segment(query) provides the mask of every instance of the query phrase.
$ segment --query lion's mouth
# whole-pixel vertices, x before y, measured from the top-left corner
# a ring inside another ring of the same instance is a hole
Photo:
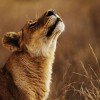
[[[54,24],[48,28],[48,30],[46,36],[48,37],[52,35],[54,30],[55,29],[59,22],[60,20],[61,22],[60,18],[57,18]]]
[[[61,18],[59,17],[58,16],[54,11],[55,10],[50,10],[46,12],[46,17],[50,17],[50,21],[51,19],[53,21],[49,27],[48,26],[48,30],[46,36],[49,37],[53,34],[53,32],[58,24],[60,23],[58,22],[62,22]],[[53,24],[52,25],[52,23],[53,23]]]

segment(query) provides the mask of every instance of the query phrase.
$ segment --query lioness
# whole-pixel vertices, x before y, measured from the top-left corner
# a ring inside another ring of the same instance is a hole
[[[4,35],[3,41],[3,45],[10,50],[13,51],[13,52],[7,61],[5,65],[0,71],[0,100],[46,100],[48,96],[50,88],[51,77],[52,71],[52,64],[54,61],[54,57],[56,46],[57,40],[59,35],[63,32],[64,28],[64,24],[62,20],[53,10],[48,10],[50,11],[45,12],[39,19],[28,21],[22,29],[18,32],[9,32]]]

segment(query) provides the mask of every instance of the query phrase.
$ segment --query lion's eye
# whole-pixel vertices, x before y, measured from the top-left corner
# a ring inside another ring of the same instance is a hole
[[[36,22],[32,23],[29,25],[29,28],[33,28],[36,24]]]

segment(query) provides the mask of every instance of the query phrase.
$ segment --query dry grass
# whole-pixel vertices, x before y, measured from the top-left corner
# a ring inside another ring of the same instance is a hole
[[[85,67],[83,63],[81,62],[82,67],[85,73],[85,75],[81,75],[83,74],[73,72],[73,73],[82,76],[80,77],[85,77],[88,81],[89,89],[86,85],[84,88],[84,86],[86,83],[84,80],[81,84],[81,86],[79,90],[75,88],[75,87],[71,85],[71,86],[74,90],[75,91],[77,92],[84,97],[85,100],[100,100],[100,87],[99,89],[100,82],[100,78],[98,76],[92,68],[93,67],[89,66],[91,70],[94,74],[92,75],[89,74]],[[93,79],[94,75],[96,78],[97,79]]]
[[[69,69],[65,69],[65,73],[63,73],[63,79],[61,81],[60,87],[60,91],[59,95],[55,93],[58,93],[59,91],[54,90],[54,86],[55,87],[57,83],[54,83],[53,92],[52,94],[51,92],[51,95],[54,94],[50,99],[51,100],[100,100],[100,76],[98,72],[98,75],[89,63],[88,65],[88,69],[87,69],[82,61],[76,61],[80,63],[80,67],[82,68],[79,68],[83,70],[79,72],[72,72],[72,75],[73,73],[76,79],[75,78],[72,82],[70,81],[73,76],[71,76],[70,77],[68,81],[66,78],[69,77],[69,76],[66,75],[68,75],[68,71],[70,68],[69,66]],[[93,57],[94,57],[95,62],[97,66],[94,67],[97,68],[99,71],[100,73],[100,68],[98,59],[91,45],[89,43],[89,48],[91,52]],[[75,80],[79,78],[81,80],[75,81]]]
[[[89,64],[89,67],[92,73],[93,71],[93,74],[92,75],[88,73],[88,71],[85,67],[82,61],[81,63],[83,71],[84,69],[85,74],[83,75],[79,73],[74,73],[76,74],[86,78],[88,81],[89,89],[86,85],[84,88],[84,84],[86,84],[86,83],[84,80],[81,85],[80,90],[75,89],[73,86],[72,86],[74,90],[75,91],[79,92],[81,96],[82,95],[83,96],[85,100],[100,100],[100,78],[92,68]],[[89,43],[89,46],[94,57],[97,64],[97,66],[99,69],[100,70],[99,62],[97,58],[91,45]],[[95,79],[93,78],[95,75]]]
[[[31,18],[33,19],[37,17],[43,13],[45,11],[50,8],[55,9],[65,22],[66,28],[65,32],[63,33],[59,39],[57,48],[56,57],[53,69],[53,75],[49,100],[100,100],[100,15],[99,11],[100,7],[100,1],[98,0],[68,0],[54,0],[42,0],[44,1],[38,0],[39,1],[33,0],[4,0],[0,2],[0,41],[4,32],[11,31],[18,31],[24,25],[26,20]],[[0,67],[2,67],[4,63],[10,54],[7,50],[2,47],[1,42],[0,44]]]

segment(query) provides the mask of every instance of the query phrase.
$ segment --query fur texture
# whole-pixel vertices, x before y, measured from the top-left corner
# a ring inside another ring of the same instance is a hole
[[[56,49],[56,45],[58,37],[64,29],[64,25],[61,19],[55,13],[53,10],[49,10],[38,19],[34,21],[31,21],[27,22],[20,32],[9,32],[4,35],[3,41],[3,45],[10,50],[14,52],[12,54],[9,58],[5,65],[0,71],[0,100],[46,100],[48,96],[50,89],[51,78],[52,70],[52,64],[54,60],[54,54]]]

